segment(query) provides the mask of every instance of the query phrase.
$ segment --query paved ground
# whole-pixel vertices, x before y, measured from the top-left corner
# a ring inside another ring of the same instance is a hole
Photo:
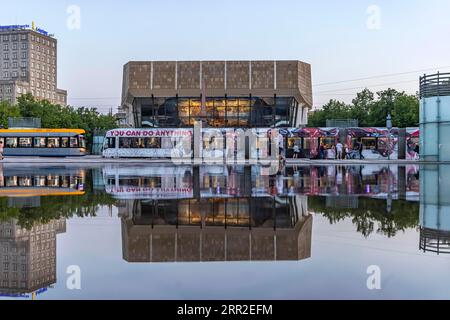
[[[63,158],[41,157],[7,157],[2,161],[0,163],[17,164],[25,165],[30,164],[103,164],[107,163],[128,164],[156,164],[173,163],[171,160],[167,159],[107,159],[100,156],[86,156],[84,157],[69,157]],[[399,164],[403,165],[412,164],[424,164],[423,162],[406,160],[325,160],[290,159],[285,162],[289,165],[344,165],[367,164]],[[240,162],[237,164],[248,164],[248,162]],[[192,163],[195,164],[200,164],[199,160]]]

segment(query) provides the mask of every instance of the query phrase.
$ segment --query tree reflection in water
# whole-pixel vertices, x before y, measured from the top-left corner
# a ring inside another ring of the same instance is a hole
[[[357,231],[365,237],[368,237],[375,232],[390,238],[396,236],[398,232],[404,232],[408,229],[419,227],[419,203],[403,200],[394,200],[391,212],[388,212],[386,206],[386,200],[369,198],[358,198],[358,208],[347,208],[327,207],[325,197],[321,196],[311,196],[308,200],[309,209],[313,212],[320,214],[327,218],[331,224],[335,224],[346,219],[351,219],[352,223],[357,227]]]

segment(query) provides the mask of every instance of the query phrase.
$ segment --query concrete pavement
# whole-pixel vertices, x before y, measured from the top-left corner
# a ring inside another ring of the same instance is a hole
[[[103,158],[99,156],[88,155],[90,156],[78,157],[67,157],[63,158],[59,157],[7,157],[2,161],[0,163],[11,164],[21,164],[25,165],[30,164],[172,164],[176,163],[168,159],[152,159],[130,158],[121,158],[119,159]],[[410,160],[320,160],[298,159],[288,159],[286,162],[287,165],[347,165],[382,164],[402,165],[419,164],[446,164],[444,163],[432,163]],[[239,161],[235,163],[227,163],[230,164],[244,165],[247,164],[255,164],[254,162],[244,161]],[[198,160],[183,163],[185,164],[203,164]],[[210,163],[213,164],[223,164],[221,163]]]

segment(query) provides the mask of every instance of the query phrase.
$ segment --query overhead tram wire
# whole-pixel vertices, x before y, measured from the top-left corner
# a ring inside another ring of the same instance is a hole
[[[450,66],[440,66],[438,67],[434,67],[430,68],[411,71],[395,73],[378,75],[374,76],[344,80],[334,81],[336,82],[330,82],[320,83],[313,85],[313,87],[324,86],[325,86],[344,83],[361,81],[368,80],[383,78],[391,77],[410,74],[432,70],[450,68]]]
[[[330,93],[330,94],[334,93],[338,93],[342,91],[354,90],[363,89],[371,87],[376,87],[387,86],[391,85],[409,83],[418,82],[418,80],[408,80],[404,81],[400,81],[396,82],[386,83],[371,85],[362,86],[358,87],[346,88],[329,90],[325,91],[320,91],[313,94],[317,95],[324,94]]]

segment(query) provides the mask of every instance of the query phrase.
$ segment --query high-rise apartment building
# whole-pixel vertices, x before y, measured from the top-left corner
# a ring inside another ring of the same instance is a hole
[[[46,99],[51,102],[66,105],[67,101],[67,92],[57,88],[57,41],[54,37],[43,30],[35,27],[33,23],[33,26],[24,25],[0,26],[0,100],[7,100],[13,103],[23,94],[30,93],[36,98],[40,100]]]

